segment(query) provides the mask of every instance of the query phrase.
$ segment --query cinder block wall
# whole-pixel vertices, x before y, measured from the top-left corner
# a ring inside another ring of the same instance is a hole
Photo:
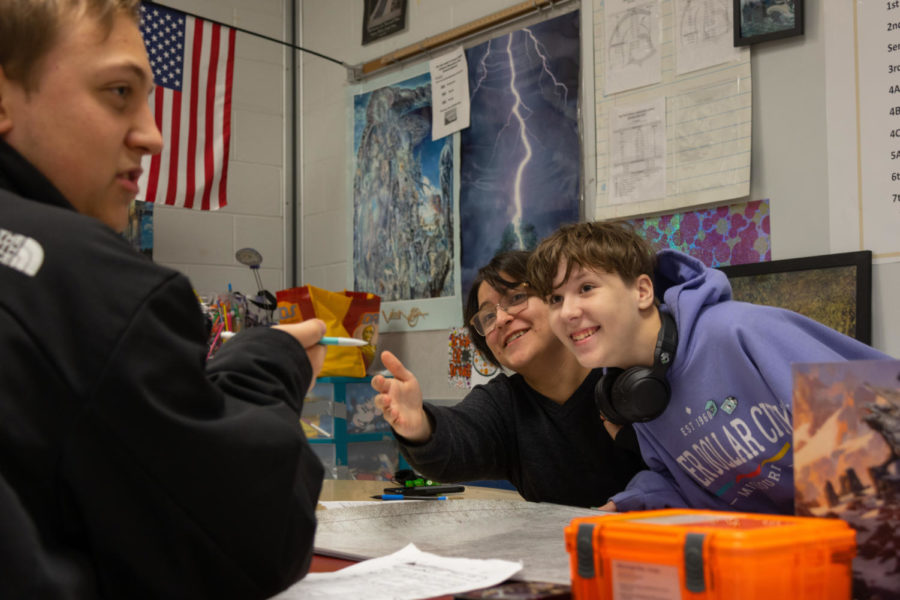
[[[289,128],[284,108],[292,103],[287,75],[289,50],[277,43],[239,32],[236,37],[231,143],[228,180],[228,206],[211,212],[159,206],[154,207],[154,260],[183,272],[191,279],[197,291],[203,293],[224,291],[230,282],[235,290],[255,294],[257,285],[250,269],[235,260],[235,250],[247,246],[256,248],[263,257],[260,273],[264,286],[271,291],[282,289],[290,278],[292,256],[288,256],[290,210],[286,199],[291,167],[286,166],[286,148],[293,134]],[[282,40],[289,39],[288,0],[169,0],[168,5],[195,14]]]

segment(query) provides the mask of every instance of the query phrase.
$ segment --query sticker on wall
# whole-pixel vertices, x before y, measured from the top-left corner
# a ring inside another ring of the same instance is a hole
[[[472,343],[466,328],[455,328],[450,331],[449,340],[449,382],[451,386],[460,389],[468,389],[477,385],[486,383],[500,372],[499,368],[488,361]]]
[[[711,267],[771,261],[769,199],[764,199],[750,202],[719,206],[701,210],[628,220],[645,238],[655,250],[670,248],[689,254]]]
[[[455,328],[450,330],[448,347],[449,351],[449,365],[448,380],[451,386],[460,389],[467,389],[471,383],[469,381],[472,374],[472,366],[471,353],[474,349],[465,328]]]
[[[125,230],[122,234],[125,239],[139,252],[143,254],[152,260],[153,256],[153,212],[154,204],[138,200],[134,200],[129,208],[129,214],[128,223]]]
[[[471,354],[473,367],[472,374],[470,381],[470,386],[486,383],[500,372],[500,368],[488,361],[477,348],[473,345]]]
[[[348,383],[345,387],[345,403],[347,412],[346,423],[348,434],[379,432],[390,432],[390,427],[386,420],[381,417],[381,411],[374,406],[374,397],[376,393],[367,381],[366,383]]]

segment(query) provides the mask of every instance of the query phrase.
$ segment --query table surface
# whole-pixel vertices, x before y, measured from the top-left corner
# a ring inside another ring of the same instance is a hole
[[[394,483],[386,481],[360,480],[341,480],[325,479],[319,499],[321,501],[371,501],[373,495],[381,494],[386,487],[399,487]],[[488,500],[524,500],[516,491],[494,488],[471,486],[466,485],[463,493],[449,494],[448,498],[457,499],[455,498]]]
[[[385,487],[394,487],[398,485],[391,482],[378,480],[341,480],[325,479],[319,498],[320,501],[371,501],[373,495],[382,494]],[[464,492],[448,495],[453,498],[512,500],[525,501],[517,491],[467,485]],[[328,572],[337,570],[350,565],[353,561],[319,555],[314,555],[310,572]]]
[[[371,501],[373,495],[383,493],[384,487],[396,487],[395,483],[384,481],[354,480],[336,480],[328,479],[323,482],[323,486],[320,495],[320,501]],[[448,495],[450,499],[502,500],[513,501],[525,501],[518,492],[510,490],[466,485],[464,492]],[[338,570],[355,563],[353,561],[321,555],[314,555],[309,572],[329,572]],[[452,600],[453,596],[447,595],[433,600]]]

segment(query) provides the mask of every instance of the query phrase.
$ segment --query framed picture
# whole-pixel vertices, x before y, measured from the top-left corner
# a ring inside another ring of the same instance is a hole
[[[803,34],[803,0],[733,0],[733,22],[734,47],[799,35]]]
[[[406,25],[407,0],[364,0],[362,43],[364,45],[403,30]]]
[[[729,277],[734,300],[785,308],[804,315],[867,344],[871,344],[871,276],[872,254],[870,250],[809,257],[717,267]]]

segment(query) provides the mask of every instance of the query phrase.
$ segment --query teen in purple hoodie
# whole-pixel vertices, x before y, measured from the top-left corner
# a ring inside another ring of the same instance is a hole
[[[624,491],[614,495],[603,509],[624,511],[676,507],[793,514],[792,363],[888,358],[884,353],[789,310],[734,301],[726,275],[683,253],[666,249],[654,256],[648,245],[630,228],[609,223],[580,223],[563,227],[539,244],[529,263],[529,281],[549,303],[551,328],[585,367],[608,367],[595,393],[599,412],[612,423],[633,422],[643,458],[651,470],[638,472]]]

